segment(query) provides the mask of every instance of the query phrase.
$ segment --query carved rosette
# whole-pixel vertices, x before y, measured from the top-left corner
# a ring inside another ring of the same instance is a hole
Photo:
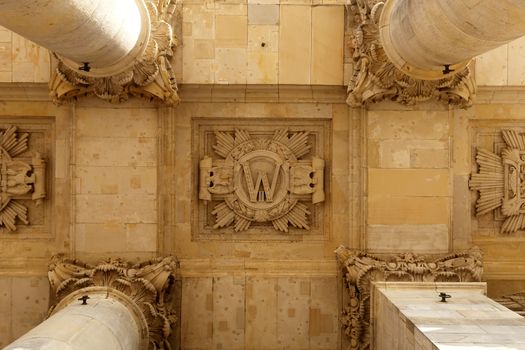
[[[177,43],[170,23],[176,6],[174,0],[159,1],[149,0],[143,0],[149,15],[150,24],[149,39],[141,55],[134,60],[132,65],[119,73],[108,76],[94,76],[68,66],[62,58],[57,55],[53,55],[56,60],[56,67],[50,80],[50,94],[56,103],[70,101],[82,96],[94,95],[112,103],[119,103],[127,100],[130,95],[158,101],[168,105],[176,105],[179,101],[176,78],[171,66],[170,61]]]
[[[8,231],[16,231],[16,223],[19,221],[27,225],[29,224],[28,214],[28,208],[23,204],[22,200],[30,199],[35,201],[38,206],[46,196],[45,187],[45,162],[41,157],[39,153],[34,153],[31,159],[22,155],[28,150],[29,134],[27,133],[18,134],[16,126],[10,126],[0,132],[0,226]]]
[[[411,253],[392,255],[374,255],[363,251],[353,250],[340,246],[335,253],[342,269],[344,282],[349,294],[349,303],[343,310],[341,320],[346,334],[350,340],[349,349],[370,349],[370,304],[371,282],[377,281],[436,282],[480,282],[482,273],[482,259],[480,251],[476,249],[470,251],[441,256],[421,256]]]
[[[53,314],[61,306],[61,302],[73,293],[77,294],[81,293],[89,296],[90,291],[95,291],[103,287],[109,291],[116,291],[116,296],[124,294],[132,305],[133,309],[140,309],[141,317],[146,321],[147,329],[141,329],[148,344],[148,349],[170,349],[168,339],[177,320],[175,313],[171,306],[171,298],[173,294],[173,284],[177,267],[177,261],[172,257],[158,258],[135,265],[130,264],[118,259],[110,258],[95,266],[90,265],[59,255],[53,257],[49,267],[48,277],[55,299],[54,305],[50,308],[49,315]]]
[[[309,153],[311,147],[308,143],[308,132],[295,132],[290,137],[287,129],[277,130],[271,138],[254,138],[245,130],[237,129],[233,135],[227,132],[215,132],[217,143],[212,147],[222,159],[214,159],[206,157],[200,161],[200,185],[199,198],[206,201],[217,200],[223,201],[215,207],[212,214],[216,216],[215,230],[232,225],[236,232],[245,231],[255,222],[271,222],[276,231],[288,232],[290,224],[297,228],[309,229],[307,216],[311,213],[303,202],[307,198],[314,204],[324,201],[324,189],[323,184],[324,160],[314,156],[309,160],[300,159]]]
[[[501,233],[512,233],[525,228],[525,134],[511,129],[502,129],[501,134],[506,146],[499,154],[477,147],[476,161],[478,168],[478,172],[472,174],[469,184],[471,189],[480,192],[476,204],[476,215],[480,216],[499,209],[501,213],[505,218],[501,228]]]
[[[433,99],[437,99],[454,106],[462,108],[470,106],[476,91],[476,86],[473,75],[468,67],[463,70],[439,80],[422,80],[413,78],[405,74],[389,61],[384,51],[380,40],[378,23],[385,2],[378,0],[351,0],[348,13],[353,30],[351,35],[352,39],[352,48],[353,71],[348,87],[348,95],[347,102],[350,106],[357,107],[389,99],[404,104],[412,104]]]

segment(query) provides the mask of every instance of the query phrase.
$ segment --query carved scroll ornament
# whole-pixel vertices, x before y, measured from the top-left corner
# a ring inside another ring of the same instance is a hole
[[[505,129],[500,132],[506,145],[499,155],[481,148],[477,148],[476,161],[478,168],[478,173],[472,173],[469,185],[471,189],[480,192],[476,204],[476,215],[480,216],[501,208],[501,213],[505,218],[501,228],[501,233],[511,233],[525,228],[525,135],[515,130]]]
[[[35,201],[38,206],[45,197],[45,162],[41,157],[39,153],[35,153],[31,158],[23,158],[20,156],[28,150],[29,134],[25,133],[19,134],[16,126],[10,126],[0,132],[0,227],[4,228],[8,231],[15,231],[17,220],[27,225],[29,221],[27,213],[28,209],[20,200],[29,199]]]
[[[475,249],[469,252],[457,253],[439,257],[433,256],[421,256],[411,253],[392,255],[374,255],[363,251],[353,250],[340,246],[335,252],[338,260],[343,270],[343,279],[349,294],[349,303],[342,312],[342,321],[344,330],[350,341],[349,349],[370,349],[370,304],[371,282],[375,281],[438,282],[477,282],[481,281],[482,267],[481,253]]]
[[[141,311],[141,317],[145,318],[147,325],[146,329],[141,329],[149,349],[170,349],[168,338],[177,320],[175,313],[171,306],[171,300],[173,289],[174,276],[177,266],[176,260],[171,257],[153,259],[136,265],[132,265],[119,259],[110,258],[95,266],[90,265],[59,255],[53,257],[49,267],[48,277],[55,299],[55,304],[50,308],[49,315],[53,314],[60,305],[60,301],[77,291],[86,291],[85,295],[89,296],[89,290],[93,290],[97,287],[105,287],[109,290],[115,290],[127,296],[134,307]]]
[[[296,132],[291,134],[285,129],[277,130],[271,138],[256,138],[251,136],[248,131],[237,129],[233,135],[228,132],[215,132],[217,143],[212,147],[222,159],[214,159],[206,157],[200,161],[200,185],[199,198],[206,201],[221,200],[220,204],[216,205],[212,213],[216,216],[215,229],[232,225],[236,232],[247,230],[253,222],[271,222],[276,231],[288,232],[290,224],[297,228],[309,229],[307,217],[310,213],[307,206],[301,201],[306,195],[313,204],[324,201],[324,188],[323,184],[324,160],[314,156],[309,160],[300,159],[311,151],[307,132]]]
[[[462,108],[470,106],[476,91],[476,86],[473,75],[468,67],[463,70],[439,80],[422,80],[413,78],[405,74],[389,61],[384,51],[380,40],[378,23],[385,2],[378,0],[351,0],[348,13],[353,26],[352,37],[352,48],[353,71],[348,87],[348,94],[347,103],[351,106],[356,107],[389,99],[404,104],[412,104],[433,99],[437,99],[454,106]]]
[[[78,70],[72,69],[59,55],[54,55],[57,65],[49,82],[50,94],[56,103],[59,103],[75,99],[81,96],[93,95],[113,103],[125,102],[130,95],[158,101],[168,105],[176,105],[179,101],[176,78],[170,63],[175,48],[177,44],[171,24],[172,17],[175,10],[175,0],[158,1],[150,0],[143,0],[146,7],[150,21],[149,39],[141,55],[133,61],[132,65],[116,74],[108,75],[84,74]]]

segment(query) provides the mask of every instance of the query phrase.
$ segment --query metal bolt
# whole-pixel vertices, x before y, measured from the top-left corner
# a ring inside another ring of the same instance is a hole
[[[449,295],[443,292],[441,292],[440,294],[439,292],[439,297],[441,298],[440,302],[447,302],[446,298],[451,298],[451,295]]]
[[[87,305],[87,300],[91,298],[90,297],[86,295],[83,296],[77,300],[82,301],[82,304],[80,305]]]

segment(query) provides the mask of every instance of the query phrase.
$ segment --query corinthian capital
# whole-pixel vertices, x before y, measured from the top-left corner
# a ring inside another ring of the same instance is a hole
[[[54,257],[49,266],[48,276],[55,301],[49,312],[51,316],[78,299],[86,299],[101,294],[114,299],[123,304],[131,311],[140,327],[140,336],[144,348],[153,349],[170,349],[168,338],[177,320],[175,313],[171,305],[175,275],[177,268],[177,263],[174,257],[157,258],[134,265],[117,258],[109,258],[96,265],[91,265],[59,255]]]
[[[125,102],[130,96],[136,96],[170,105],[178,104],[177,83],[170,62],[177,43],[171,23],[175,8],[175,1],[135,0],[139,9],[141,31],[136,45],[124,58],[112,65],[104,67],[92,67],[89,62],[76,62],[54,52],[54,69],[49,85],[51,95],[55,102],[59,103],[75,99],[81,96],[93,95],[113,103]]]
[[[366,105],[384,100],[392,100],[404,104],[413,104],[424,101],[435,99],[442,101],[453,106],[462,108],[470,106],[476,90],[476,86],[473,74],[469,66],[451,66],[448,71],[444,66],[442,76],[416,77],[394,63],[386,53],[384,48],[388,43],[384,40],[389,36],[380,34],[384,29],[380,21],[381,16],[386,7],[396,2],[392,0],[385,2],[377,0],[351,0],[348,13],[352,29],[351,35],[352,39],[351,48],[353,52],[353,71],[348,87],[348,94],[347,103],[351,106],[356,107]]]

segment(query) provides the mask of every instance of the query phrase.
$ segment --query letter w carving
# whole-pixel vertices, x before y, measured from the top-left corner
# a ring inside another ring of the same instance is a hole
[[[248,189],[250,200],[251,202],[264,201],[269,202],[273,201],[273,197],[279,176],[279,173],[281,165],[280,163],[276,163],[273,175],[272,182],[271,186],[266,172],[259,171],[256,180],[254,184],[251,172],[247,162],[242,164],[246,182]],[[263,188],[263,192],[260,191],[261,183]]]

